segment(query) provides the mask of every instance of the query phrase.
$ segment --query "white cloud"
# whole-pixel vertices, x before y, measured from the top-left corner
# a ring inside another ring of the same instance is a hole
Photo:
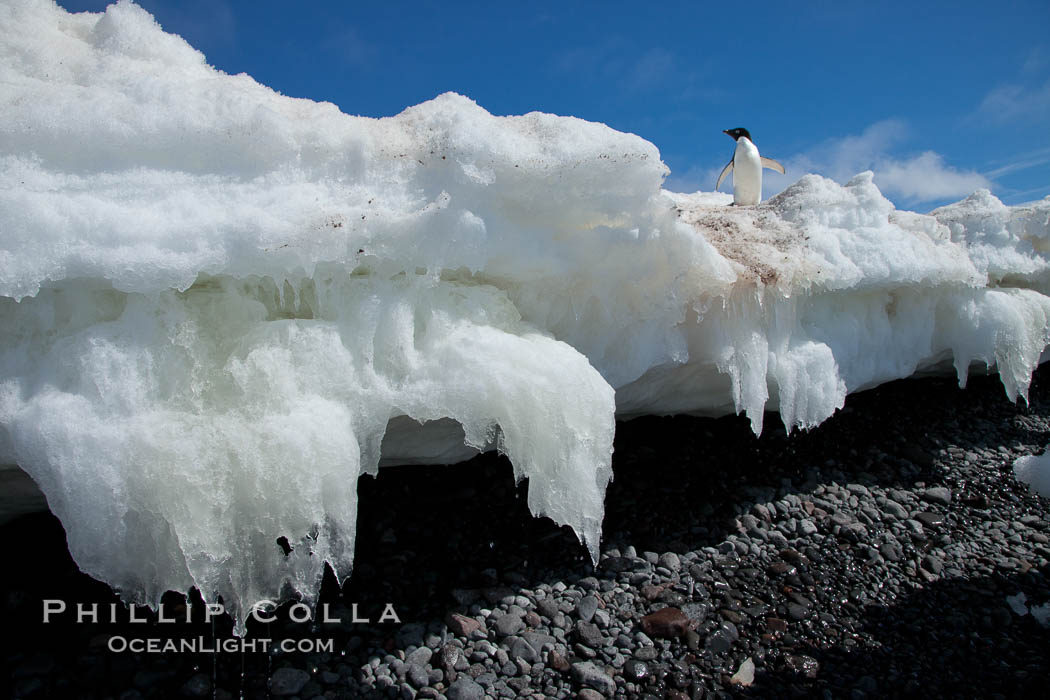
[[[959,170],[945,163],[943,156],[933,151],[927,151],[914,155],[897,155],[896,151],[908,138],[910,130],[905,122],[891,119],[878,122],[869,126],[860,135],[851,135],[826,141],[810,150],[782,160],[788,172],[786,176],[767,172],[764,179],[767,194],[778,191],[805,173],[817,173],[843,183],[859,172],[871,169],[875,174],[875,182],[890,199],[911,205],[938,200],[965,197],[978,188],[990,188],[994,185],[989,178],[973,170]]]
[[[977,110],[978,116],[1000,123],[1039,118],[1050,116],[1050,79],[1040,86],[1030,86],[1014,83],[1001,85],[993,89],[985,96]]]
[[[1015,172],[1044,165],[1050,163],[1050,148],[1043,148],[1023,154],[1011,159],[1008,163],[988,172],[987,175],[992,178],[997,178]]]
[[[945,164],[942,156],[932,151],[927,151],[904,161],[889,159],[881,162],[877,167],[875,178],[876,183],[887,195],[898,194],[906,201],[924,202],[965,196],[980,188],[989,188],[993,185],[986,177],[974,171],[960,171]]]

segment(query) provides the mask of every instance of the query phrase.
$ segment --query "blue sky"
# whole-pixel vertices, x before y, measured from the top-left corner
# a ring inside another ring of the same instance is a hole
[[[987,187],[1009,205],[1050,196],[1050,2],[1024,2],[759,2],[737,3],[544,2],[294,2],[270,0],[140,0],[166,30],[181,35],[223,72],[247,74],[284,94],[336,103],[345,113],[384,117],[450,90],[466,95],[494,114],[517,114],[537,110],[603,122],[653,141],[672,171],[665,186],[678,191],[711,190],[734,145],[721,130],[742,125],[750,130],[763,155],[779,159],[789,168],[787,178],[766,170],[766,197],[810,171],[841,180],[871,168],[881,189],[898,207],[923,211],[962,198],[977,187]],[[105,0],[58,0],[69,11],[103,10]]]

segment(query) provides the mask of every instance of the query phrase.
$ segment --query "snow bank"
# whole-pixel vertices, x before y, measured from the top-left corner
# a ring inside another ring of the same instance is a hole
[[[986,191],[927,216],[895,210],[864,172],[844,187],[810,174],[762,206],[730,208],[728,195],[663,192],[666,170],[653,144],[603,125],[544,114],[496,118],[468,99],[449,93],[384,120],[349,117],[330,105],[284,97],[244,76],[222,75],[182,39],[164,33],[143,9],[122,1],[101,14],[68,14],[45,0],[13,0],[0,6],[0,324],[0,461],[20,465],[36,480],[66,527],[71,552],[81,568],[135,599],[156,602],[163,591],[195,586],[236,612],[291,585],[310,598],[326,559],[344,577],[352,564],[357,478],[384,463],[453,462],[482,450],[500,449],[528,483],[531,510],[573,527],[594,557],[597,552],[616,416],[682,412],[715,415],[745,411],[758,433],[766,410],[778,411],[787,428],[815,426],[840,408],[847,393],[912,374],[954,367],[962,384],[972,362],[997,366],[1009,397],[1022,397],[1048,338],[1049,202],[1007,209]],[[284,536],[295,547],[287,558],[275,540]]]

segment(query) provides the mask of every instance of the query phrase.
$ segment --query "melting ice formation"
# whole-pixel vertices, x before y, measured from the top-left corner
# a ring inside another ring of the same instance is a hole
[[[1027,484],[1036,494],[1050,498],[1050,450],[1042,455],[1034,456],[1026,456],[1016,459],[1013,466],[1014,475],[1018,480]]]
[[[728,195],[662,191],[666,168],[653,144],[598,124],[543,113],[497,118],[461,95],[447,94],[386,119],[348,117],[332,105],[284,97],[243,75],[227,76],[129,1],[98,14],[68,14],[47,0],[9,0],[0,5],[0,461],[19,465],[35,479],[66,528],[70,550],[81,568],[141,602],[193,586],[235,611],[294,586],[310,600],[326,560],[344,577],[353,557],[357,478],[384,463],[452,463],[480,450],[500,449],[526,479],[531,511],[573,527],[592,554],[597,553],[616,417],[683,412],[710,415],[745,412],[758,433],[766,410],[776,411],[788,429],[814,427],[841,407],[847,393],[918,373],[955,369],[962,385],[972,363],[997,367],[1009,398],[1022,397],[1047,342],[1050,311],[1050,200],[1010,209],[986,191],[925,215],[895,210],[864,172],[844,186],[811,174],[759,207],[730,208]],[[295,546],[288,557],[275,542],[283,535]]]

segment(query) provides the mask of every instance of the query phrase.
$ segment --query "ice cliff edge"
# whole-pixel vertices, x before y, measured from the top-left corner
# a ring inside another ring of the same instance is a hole
[[[477,450],[501,449],[528,484],[531,510],[573,527],[594,556],[597,552],[616,416],[684,412],[715,415],[744,411],[760,432],[765,410],[778,411],[788,429],[816,425],[840,408],[847,393],[920,372],[954,367],[962,383],[972,363],[996,366],[1010,398],[1022,397],[1048,340],[1050,201],[1009,209],[985,191],[926,215],[897,211],[864,172],[844,186],[811,174],[759,207],[729,208],[727,195],[664,192],[665,167],[652,143],[596,123],[538,113],[497,118],[459,94],[446,94],[387,119],[351,118],[330,105],[284,97],[244,76],[226,76],[132,2],[119,2],[102,14],[69,14],[43,0],[16,0],[0,6],[0,360],[0,461],[20,465],[37,481],[67,532],[71,552],[81,568],[137,600],[156,602],[165,590],[198,587],[233,610],[276,595],[287,582],[310,597],[326,560],[343,576],[352,562],[357,478],[383,462],[453,462]],[[284,535],[296,546],[287,558],[275,541]]]

